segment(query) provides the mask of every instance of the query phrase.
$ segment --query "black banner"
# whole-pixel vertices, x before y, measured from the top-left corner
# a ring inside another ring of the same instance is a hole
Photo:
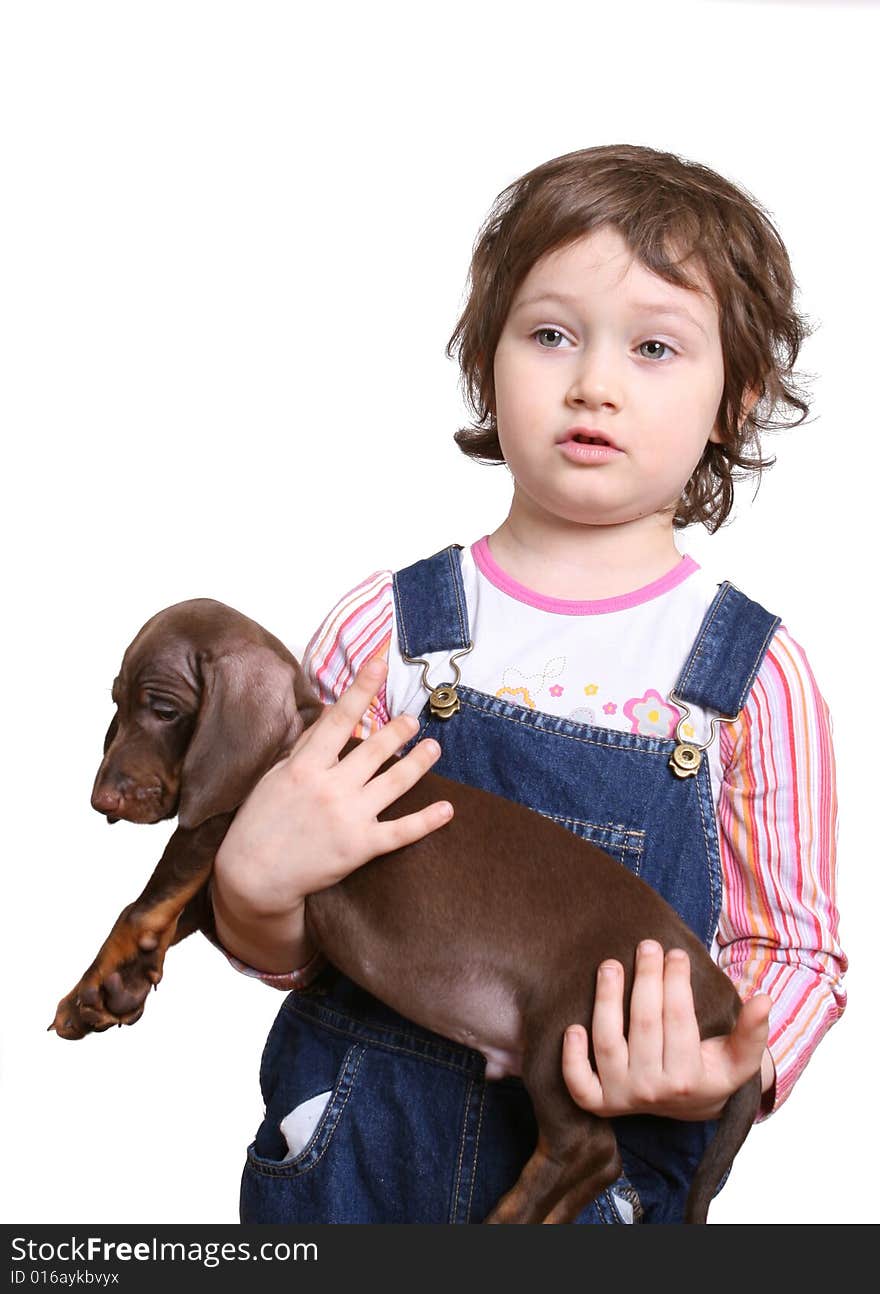
[[[771,1238],[761,1227],[610,1227],[282,1226],[141,1226],[86,1224],[28,1226],[24,1224],[3,1227],[8,1272],[0,1280],[11,1291],[79,1289],[85,1291],[221,1290],[233,1279],[253,1290],[335,1289],[337,1280],[353,1279],[386,1288],[422,1286],[426,1280],[459,1283],[484,1277],[493,1283],[562,1280],[577,1272],[579,1281],[607,1281],[610,1289],[641,1275],[653,1282],[662,1273],[710,1272],[707,1262],[743,1263],[746,1273],[760,1254],[762,1281],[771,1280]],[[785,1244],[785,1276],[792,1277],[794,1260],[808,1260],[815,1275],[814,1258],[829,1245],[824,1237],[813,1255],[803,1243],[822,1229],[783,1227],[794,1234]],[[682,1289],[696,1288],[686,1279],[677,1281]]]

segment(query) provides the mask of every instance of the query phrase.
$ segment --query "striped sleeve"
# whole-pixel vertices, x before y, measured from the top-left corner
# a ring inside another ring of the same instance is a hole
[[[842,981],[848,963],[839,942],[836,892],[837,802],[831,716],[802,649],[782,625],[775,634],[737,723],[721,726],[721,752],[724,775],[718,811],[724,893],[718,931],[719,963],[745,1000],[761,991],[772,997],[768,1046],[776,1068],[775,1088],[761,1113],[765,1116],[782,1106],[823,1035],[845,1010],[846,996]]]
[[[332,610],[306,646],[302,667],[325,705],[334,702],[349,686],[360,667],[376,655],[388,660],[393,614],[392,571],[384,570],[374,573],[348,593]],[[388,721],[385,684],[352,734],[356,737],[364,738]]]
[[[302,663],[305,673],[317,690],[323,704],[332,704],[349,686],[358,670],[367,660],[378,655],[388,660],[393,614],[392,571],[377,571],[344,596],[326,617],[306,647]],[[213,931],[206,935],[223,952],[234,969],[283,991],[302,988],[311,983],[326,963],[319,951],[305,966],[289,972],[274,974],[260,971],[242,962],[224,949]],[[384,685],[353,732],[354,737],[364,738],[388,721]]]
[[[320,951],[315,952],[312,958],[302,967],[293,971],[275,974],[258,970],[243,962],[225,949],[220,942],[215,931],[203,931],[208,939],[222,952],[232,967],[242,974],[259,980],[273,987],[286,992],[296,989],[304,988],[314,980],[326,963]]]

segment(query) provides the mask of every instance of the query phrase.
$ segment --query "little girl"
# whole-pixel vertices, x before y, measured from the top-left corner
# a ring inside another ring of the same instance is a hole
[[[623,1031],[623,967],[611,961],[600,969],[593,1021],[573,1022],[563,1044],[563,1075],[575,1102],[615,1121],[625,1174],[580,1214],[578,1222],[680,1221],[690,1179],[728,1095],[761,1066],[764,1117],[783,1103],[820,1039],[845,1008],[835,895],[836,802],[830,719],[803,652],[774,615],[676,550],[674,531],[699,521],[713,533],[731,512],[734,477],[763,467],[757,436],[780,407],[809,412],[791,379],[806,326],[793,307],[795,283],[781,238],[757,202],[709,169],[646,147],[610,146],[577,151],[537,167],[500,194],[474,248],[468,301],[452,338],[478,425],[455,436],[466,455],[507,465],[515,483],[509,514],[496,531],[463,548],[454,545],[399,572],[376,571],[340,600],[308,645],[305,666],[328,708],[287,759],[266,775],[240,810],[217,858],[213,887],[216,938],[236,967],[290,992],[266,1042],[260,1078],[267,1111],[243,1171],[242,1222],[480,1222],[515,1180],[535,1146],[536,1126],[520,1080],[485,1081],[483,1056],[405,1021],[322,961],[303,928],[303,899],[371,859],[441,827],[453,810],[441,803],[394,822],[376,817],[429,768],[526,804],[597,844],[660,891],[705,943],[747,1002],[732,1035],[700,1043],[685,956],[647,941],[638,949],[628,1034]],[[440,705],[431,689],[452,682],[458,708]],[[372,781],[380,764],[401,748],[405,757]],[[364,744],[339,761],[353,728]],[[596,1070],[590,1064],[584,1025],[591,1028]]]

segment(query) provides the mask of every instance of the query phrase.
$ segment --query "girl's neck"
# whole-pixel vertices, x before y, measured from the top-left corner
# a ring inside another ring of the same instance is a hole
[[[614,525],[588,525],[528,515],[513,504],[506,520],[488,537],[492,557],[507,574],[536,593],[565,600],[588,601],[625,595],[665,576],[682,560],[673,540],[671,518],[652,516]]]

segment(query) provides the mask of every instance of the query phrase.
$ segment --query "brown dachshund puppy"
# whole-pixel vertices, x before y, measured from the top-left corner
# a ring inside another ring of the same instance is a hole
[[[742,1006],[736,990],[686,925],[649,886],[600,849],[522,805],[429,772],[379,817],[388,820],[416,811],[441,798],[453,802],[454,816],[442,829],[357,869],[337,884],[306,899],[306,926],[331,963],[369,992],[418,1024],[484,1052],[489,1077],[520,1073],[533,1104],[539,1132],[537,1146],[519,1179],[486,1219],[492,1222],[568,1222],[620,1173],[620,1158],[612,1124],[578,1107],[567,1090],[560,1065],[565,1026],[591,1018],[597,967],[611,957],[624,964],[628,1002],[637,945],[645,937],[688,952],[701,1038],[729,1034]],[[150,987],[159,983],[167,948],[197,928],[211,929],[205,888],[217,850],[237,808],[261,776],[288,751],[321,710],[296,661],[277,639],[230,607],[202,598],[178,604],[150,619],[127,650],[112,694],[118,709],[107,734],[91,803],[111,821],[154,822],[177,815],[179,824],[145,890],[119,917],[93,964],[59,1007],[52,1028],[68,1039],[139,1019]],[[704,1223],[710,1199],[752,1125],[760,1099],[759,1072],[730,1097],[691,1187],[685,1220]],[[476,964],[484,968],[477,982],[452,968]]]

